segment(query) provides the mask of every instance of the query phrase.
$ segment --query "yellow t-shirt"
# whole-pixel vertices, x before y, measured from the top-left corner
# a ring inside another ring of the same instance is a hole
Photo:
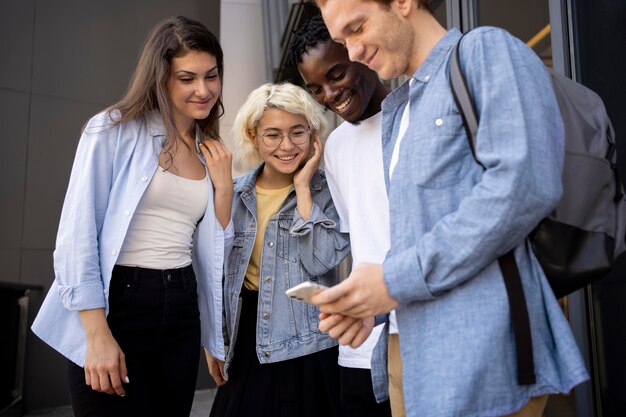
[[[259,280],[261,261],[265,232],[270,219],[279,209],[292,187],[292,184],[286,187],[279,189],[263,189],[256,185],[257,209],[257,233],[245,277],[244,286],[246,289],[259,291]]]

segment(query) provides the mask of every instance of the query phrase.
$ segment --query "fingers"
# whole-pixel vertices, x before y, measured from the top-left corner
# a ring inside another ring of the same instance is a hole
[[[358,332],[353,339],[349,344],[351,348],[356,348],[365,342],[371,333],[373,328],[373,317],[372,320],[372,324],[370,325],[363,321]]]
[[[221,379],[221,383],[215,382],[219,384],[220,385],[224,385],[226,382],[226,378],[224,368],[224,362],[220,361],[218,361],[219,375]]]
[[[232,158],[232,154],[228,149],[221,141],[215,140],[206,140],[200,143],[200,148],[208,164],[211,161],[230,161]]]
[[[314,152],[312,159],[316,161],[320,161],[322,154],[322,146],[321,141],[318,135],[317,134],[313,142]]]
[[[320,322],[318,326],[319,330],[323,332],[327,333],[341,322],[347,318],[340,314],[334,314],[320,313]]]
[[[111,394],[115,393],[120,396],[124,396],[125,392],[122,386],[122,382],[120,374],[117,370],[113,370],[115,371],[110,372],[108,376],[110,381],[110,389],[104,392]]]
[[[338,339],[340,345],[348,345],[355,348],[361,345],[370,335],[374,325],[374,317],[369,317],[362,319],[358,319],[351,317],[344,316],[340,314],[330,314],[320,313],[320,323],[319,327],[320,331],[328,333],[330,337]]]
[[[223,362],[215,360],[209,366],[209,372],[211,376],[215,382],[218,386],[224,385],[226,382],[224,375],[224,367]]]
[[[200,148],[202,152],[214,187],[218,190],[224,190],[230,193],[232,189],[232,154],[222,142],[217,140],[206,140],[201,143]]]
[[[125,355],[120,349],[116,355],[107,359],[97,359],[95,363],[93,359],[87,360],[84,368],[86,385],[91,387],[95,391],[122,396],[125,396],[125,390],[122,383],[129,383],[127,367],[125,361]]]
[[[334,338],[339,339],[343,336],[358,319],[341,315],[342,314],[334,314],[321,321],[319,327],[321,331],[328,333],[330,337]],[[356,333],[356,329],[351,331]]]
[[[360,320],[356,320],[351,323],[343,332],[338,338],[340,344],[345,346],[346,345],[351,345],[355,337],[360,331],[362,326]]]
[[[91,373],[86,367],[82,369],[84,369],[85,379],[86,385],[92,387],[91,374]]]
[[[88,385],[95,391],[102,392],[109,394],[115,394],[121,396],[125,396],[125,391],[122,382],[128,380],[127,372],[124,365],[123,374],[119,371],[117,367],[101,367],[98,369],[93,368],[91,369],[85,369],[86,383]]]
[[[208,367],[209,373],[215,382],[219,386],[224,385],[227,381],[225,377],[224,362],[214,357],[205,349],[205,355]]]
[[[120,360],[119,364],[120,372],[120,377],[121,383],[125,383],[128,384],[129,380],[128,373],[125,360],[125,356],[123,352],[120,352]],[[121,394],[116,388],[116,393],[121,396],[125,396],[125,392],[122,385],[121,391],[122,390]]]
[[[322,312],[327,313],[334,313],[341,312],[333,308],[333,304],[339,301],[350,292],[351,287],[348,278],[338,284],[318,293],[311,297],[311,303],[320,307]]]
[[[120,374],[117,365],[111,365],[113,364],[105,365],[104,364],[94,367],[85,367],[86,382],[89,381],[87,384],[95,391],[111,394],[116,394],[122,396],[126,394],[122,386],[122,382],[120,378]]]

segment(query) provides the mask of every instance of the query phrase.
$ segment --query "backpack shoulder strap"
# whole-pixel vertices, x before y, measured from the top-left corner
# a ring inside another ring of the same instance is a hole
[[[475,146],[478,127],[478,118],[473,99],[469,91],[461,65],[460,58],[460,45],[465,35],[463,35],[454,46],[451,56],[449,66],[449,76],[452,93],[463,122],[464,127],[466,131],[468,143],[475,161],[484,168],[483,164],[479,161],[476,155]]]
[[[506,288],[512,324],[515,338],[518,382],[521,385],[531,385],[536,383],[532,345],[532,338],[526,300],[513,250],[499,257],[498,261]],[[449,66],[449,76],[452,93],[459,112],[462,118],[467,137],[468,143],[475,161],[484,169],[484,165],[477,159],[475,147],[479,121],[473,100],[468,88],[462,69],[460,61],[460,46],[462,38],[454,45]]]

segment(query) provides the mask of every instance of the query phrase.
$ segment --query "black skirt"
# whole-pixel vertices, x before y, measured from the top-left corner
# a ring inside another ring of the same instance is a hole
[[[301,417],[340,416],[339,389],[338,347],[334,347],[315,353],[285,361],[267,364],[260,364],[255,349],[258,292],[243,289],[242,294],[242,306],[239,328],[233,361],[229,369],[229,381],[223,386],[218,388],[210,414],[211,417]]]

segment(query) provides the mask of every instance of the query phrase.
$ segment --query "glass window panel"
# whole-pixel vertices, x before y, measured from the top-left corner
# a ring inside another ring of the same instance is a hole
[[[542,59],[548,67],[552,68],[552,53],[550,35],[549,9],[548,0],[477,0],[473,3],[478,26],[497,26],[505,29],[515,36],[527,43]]]

